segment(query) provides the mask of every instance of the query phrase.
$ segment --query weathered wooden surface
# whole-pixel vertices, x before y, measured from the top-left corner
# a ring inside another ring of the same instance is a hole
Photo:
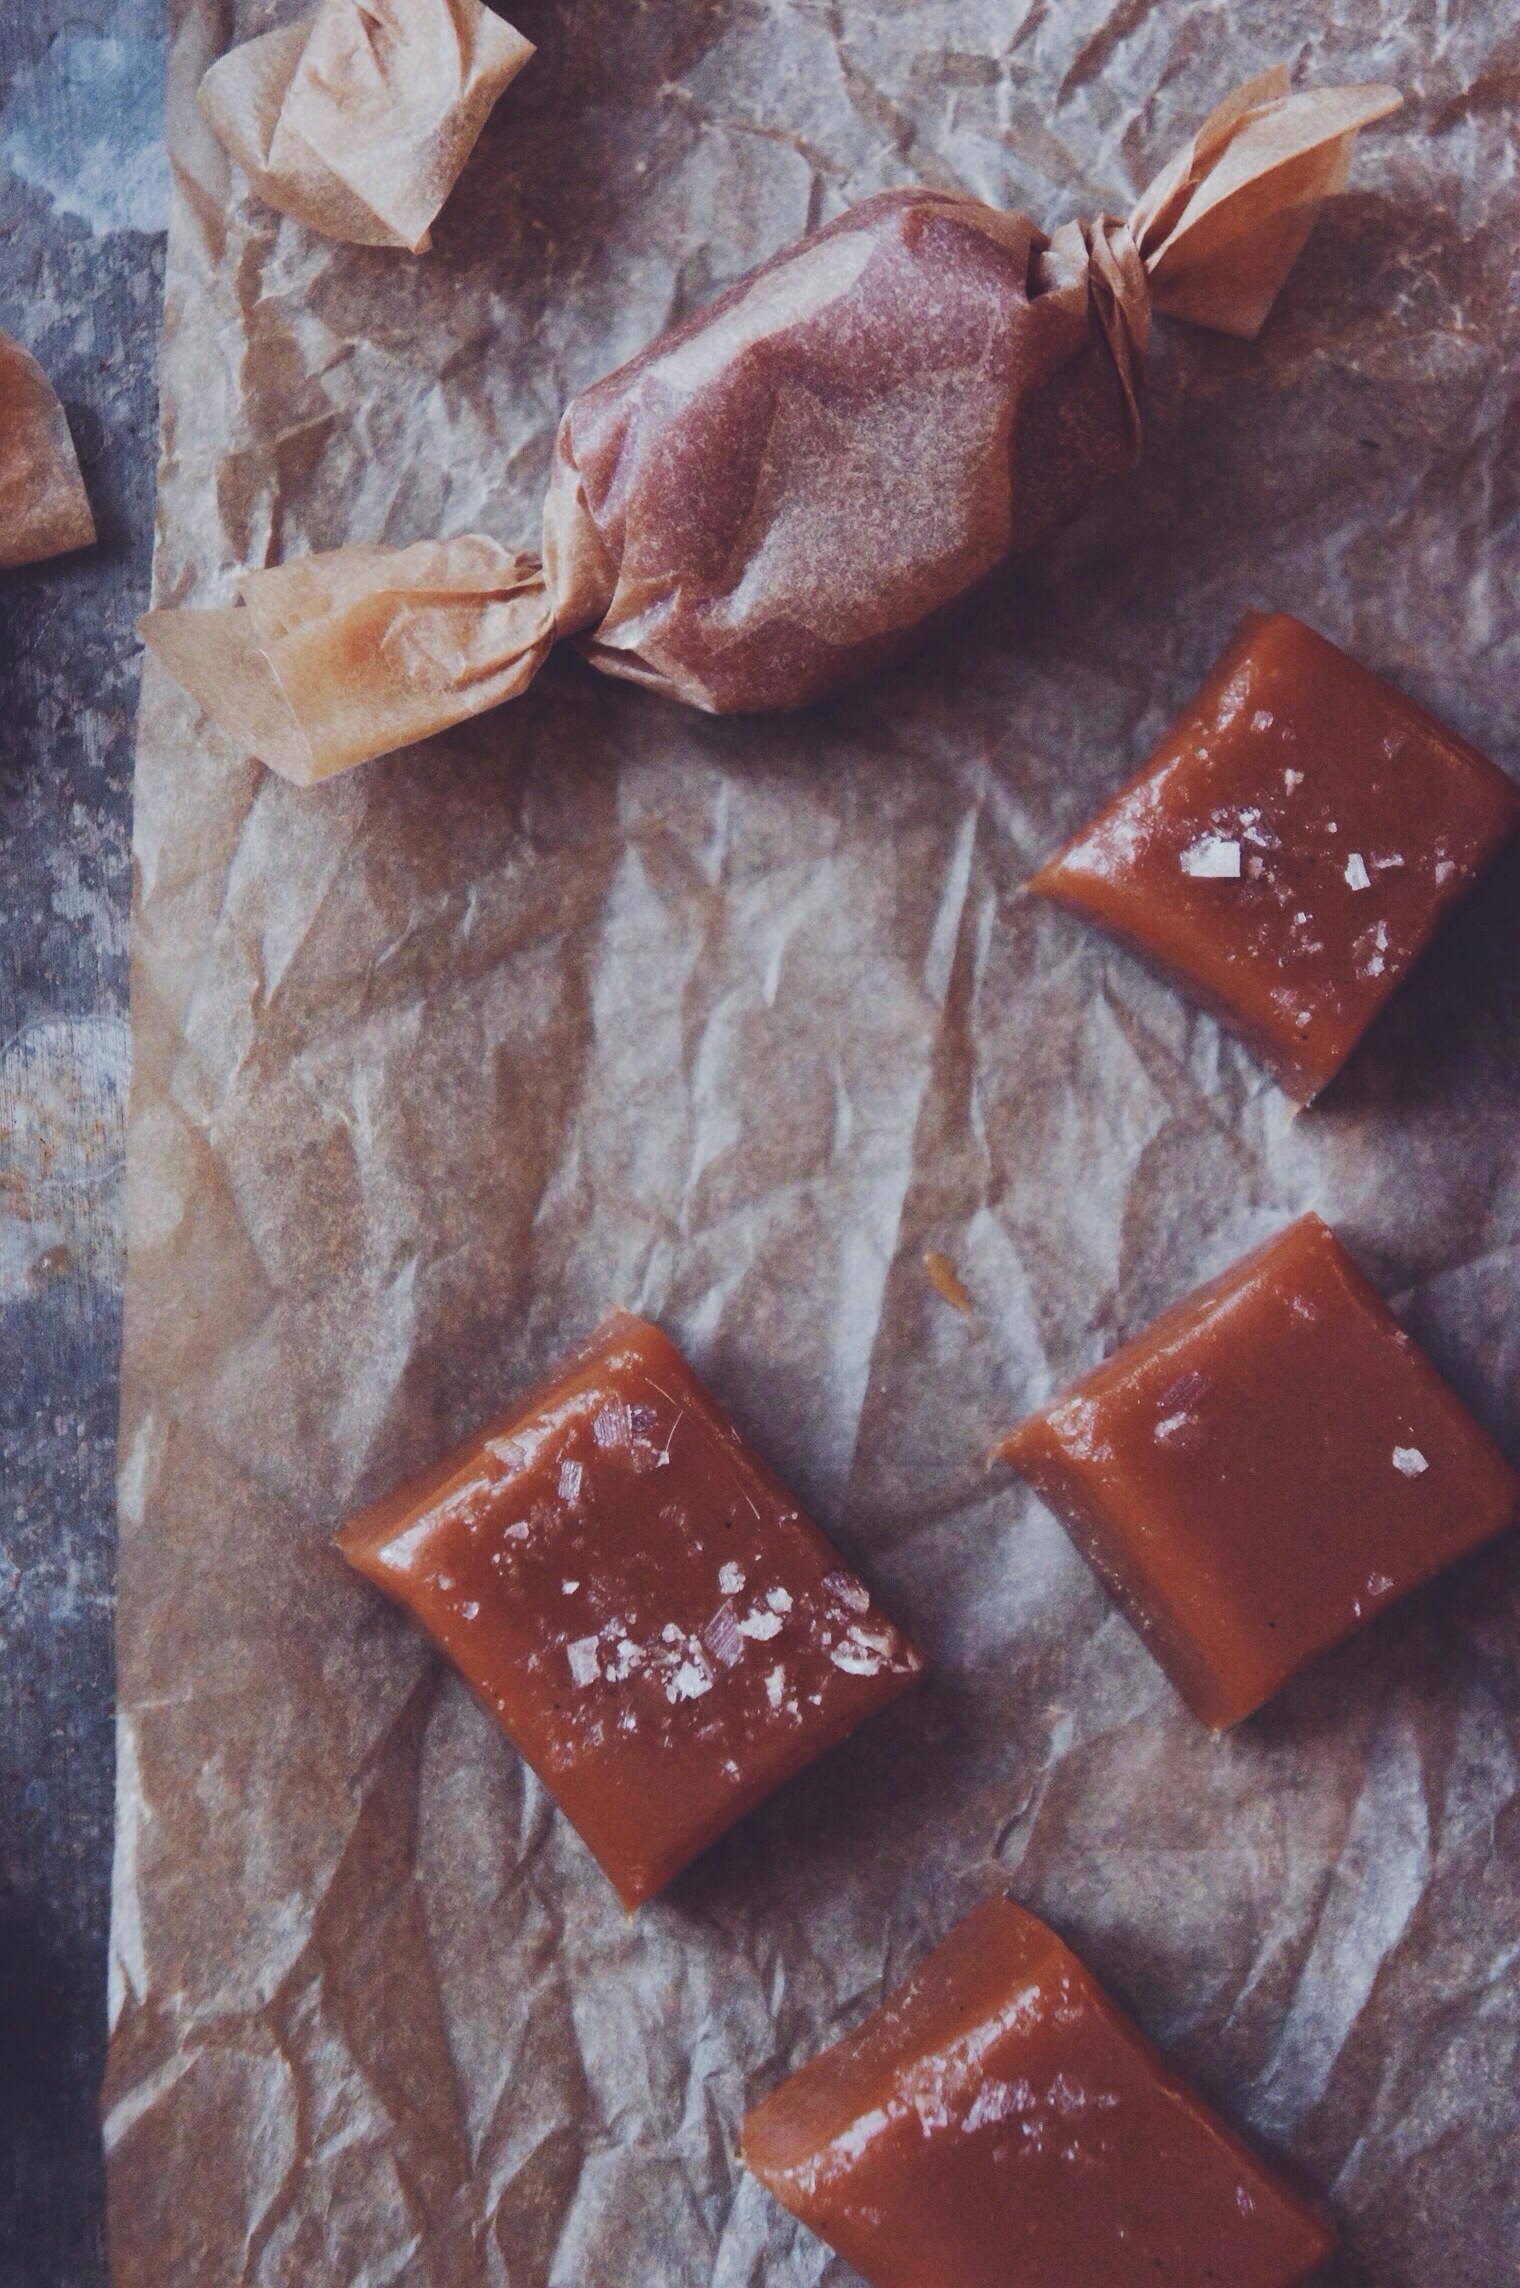
[[[133,621],[147,598],[156,442],[155,354],[160,315],[166,180],[161,146],[162,0],[0,0],[0,323],[40,359],[67,404],[101,537],[93,552],[0,575],[0,2288],[97,2288],[104,2280],[96,2097],[103,2047],[113,1759],[111,1635],[123,1112],[128,1070],[126,959],[132,743],[138,673]]]

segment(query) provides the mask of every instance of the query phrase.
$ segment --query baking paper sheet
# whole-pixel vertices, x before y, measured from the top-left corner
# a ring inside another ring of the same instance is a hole
[[[1319,1106],[1301,1117],[1209,1020],[1021,883],[1140,758],[1251,604],[1295,608],[1516,770],[1516,450],[1520,406],[1512,44],[1495,10],[1415,17],[1383,0],[1240,8],[786,0],[517,6],[538,55],[491,120],[423,258],[325,243],[250,201],[190,100],[214,53],[283,19],[277,8],[174,0],[171,234],[156,602],[228,603],[235,569],[345,542],[477,529],[530,544],[564,399],[812,222],[887,184],[941,182],[1055,222],[1123,207],[1229,85],[1282,57],[1307,81],[1390,79],[1410,109],[1370,135],[1256,345],[1158,326],[1142,469],[927,659],[805,718],[710,721],[556,658],[524,699],[457,732],[303,794],[236,756],[149,665],[137,784],[129,1274],[121,1455],[119,1840],[107,2129],[116,2287],[841,2288],[852,2276],[740,2174],[733,2152],[743,2106],[875,2004],[966,1908],[1002,1885],[1047,1916],[1208,2093],[1329,2194],[1349,2243],[1340,2278],[1390,2288],[1496,2288],[1519,2252],[1520,1546],[1513,1536],[1396,1610],[1221,1743],[1200,1731],[1033,1496],[981,1464],[996,1431],[1301,1208],[1324,1212],[1511,1454],[1520,1440],[1520,863],[1506,859]],[[933,1680],[777,1798],[634,1920],[465,1690],[329,1549],[332,1526],[545,1369],[614,1300],[658,1318],[935,1662]],[[931,1248],[958,1266],[975,1315],[952,1310],[921,1266]]]

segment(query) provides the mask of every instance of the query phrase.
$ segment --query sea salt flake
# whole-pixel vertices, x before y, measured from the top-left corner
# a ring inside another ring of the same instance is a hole
[[[856,1676],[873,1676],[879,1673],[883,1664],[881,1655],[862,1640],[858,1631],[853,1631],[830,1650],[830,1662],[843,1673]]]
[[[720,1567],[718,1575],[718,1585],[725,1595],[736,1595],[742,1592],[746,1583],[746,1577],[742,1568],[736,1563],[730,1561],[725,1563]]]
[[[1170,1414],[1156,1424],[1153,1433],[1155,1439],[1164,1441],[1173,1436],[1190,1422],[1191,1416],[1185,1411]]]
[[[767,1700],[771,1708],[778,1708],[781,1704],[785,1690],[785,1665],[778,1665],[766,1673],[765,1684]]]
[[[1444,886],[1451,878],[1455,871],[1455,867],[1452,861],[1444,859],[1436,864],[1433,870],[1435,883],[1440,886]]]
[[[863,1613],[869,1609],[870,1595],[863,1585],[851,1576],[835,1571],[824,1575],[823,1585],[837,1601],[855,1613]]]
[[[574,1503],[579,1499],[583,1475],[582,1464],[571,1460],[565,1460],[560,1467],[558,1482],[558,1498],[565,1503]]]
[[[1394,1586],[1392,1578],[1384,1574],[1376,1573],[1369,1576],[1366,1586],[1368,1595],[1379,1596],[1387,1594]]]
[[[758,1641],[768,1641],[780,1633],[782,1624],[779,1616],[773,1612],[755,1608],[737,1623],[738,1630],[741,1636]]]
[[[1273,727],[1274,717],[1270,710],[1258,709],[1253,714],[1250,727],[1255,731],[1262,732],[1269,730]]]
[[[1354,851],[1348,857],[1344,871],[1344,877],[1349,887],[1355,892],[1367,890],[1371,885],[1370,875],[1361,853]]]
[[[685,1700],[694,1700],[712,1689],[713,1679],[709,1671],[690,1660],[683,1662],[665,1682],[666,1699],[673,1704]]]
[[[717,1609],[703,1631],[703,1641],[721,1665],[731,1667],[741,1660],[743,1653],[743,1643],[732,1605],[724,1601]]]
[[[963,2121],[962,2128],[967,2134],[1003,2121],[1020,2109],[1017,2092],[1011,2084],[990,2078],[981,2085]]]
[[[1374,870],[1379,871],[1402,868],[1406,862],[1401,854],[1391,855],[1375,855],[1372,862]]]
[[[1290,768],[1285,768],[1283,774],[1284,781],[1287,791],[1291,792],[1303,782],[1304,772]]]
[[[506,1537],[516,1540],[527,1540],[530,1536],[530,1524],[526,1521],[515,1521],[505,1528]]]
[[[599,1640],[594,1634],[571,1642],[566,1646],[567,1657],[573,1682],[579,1687],[584,1687],[597,1680],[599,1673]]]
[[[783,1614],[791,1611],[793,1607],[793,1600],[790,1592],[783,1587],[778,1586],[767,1590],[765,1601],[772,1611]]]
[[[468,1622],[472,1622],[478,1617],[480,1609],[478,1601],[468,1600],[462,1604],[460,1610],[462,1618]]]
[[[599,1447],[611,1447],[629,1443],[632,1426],[628,1405],[618,1397],[606,1401],[593,1420],[593,1437]]]
[[[568,1595],[576,1593],[581,1585],[578,1579],[564,1579],[562,1583],[562,1593]]]
[[[1405,1477],[1414,1478],[1424,1473],[1429,1467],[1427,1458],[1418,1447],[1395,1446],[1392,1453],[1393,1466]]]
[[[1203,879],[1238,879],[1241,874],[1241,846],[1240,841],[1207,834],[1181,853],[1180,868],[1189,877]]]

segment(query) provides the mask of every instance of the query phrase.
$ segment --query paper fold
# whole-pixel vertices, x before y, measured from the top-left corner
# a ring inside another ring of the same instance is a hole
[[[497,98],[535,52],[531,43],[477,0],[324,0],[313,16],[235,47],[207,71],[198,94],[201,111],[267,203],[331,237],[356,243],[427,250],[430,225],[448,197]]]

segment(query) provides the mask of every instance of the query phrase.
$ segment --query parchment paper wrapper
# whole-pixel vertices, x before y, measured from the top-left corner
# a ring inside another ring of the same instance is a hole
[[[542,568],[535,608],[529,557],[511,561],[512,610],[478,566],[504,553],[477,535],[451,545],[461,560],[452,590],[445,547],[417,588],[414,552],[373,548],[244,576],[240,612],[147,614],[141,632],[216,723],[238,744],[304,786],[518,694],[559,636],[572,636],[597,668],[714,713],[795,710],[882,669],[942,628],[992,575],[1039,545],[1138,458],[1151,265],[1190,317],[1254,337],[1329,189],[1343,182],[1356,130],[1399,107],[1397,91],[1376,86],[1290,93],[1281,67],[1227,97],[1142,199],[1131,222],[1070,223],[1049,238],[1026,218],[938,188],[889,191],[853,205],[572,400],[559,427],[542,521]],[[288,617],[296,577],[302,581],[298,634]]]
[[[477,0],[323,0],[312,16],[237,46],[209,69],[199,91],[201,110],[264,201],[326,235],[352,243],[427,250],[430,226],[446,201],[498,96],[533,55],[532,44]]]
[[[304,794],[239,757],[150,662],[141,727],[120,1601],[120,1821],[108,2134],[117,2288],[229,2282],[510,2288],[841,2288],[847,2276],[736,2170],[742,2106],[866,2011],[978,1897],[1006,1885],[1050,1919],[1214,2102],[1328,2193],[1350,2245],[1344,2277],[1387,2288],[1495,2288],[1520,2247],[1513,2090],[1520,2049],[1520,1554],[1512,1537],[1385,1618],[1222,1743],[1204,1736],[1033,1497],[981,1466],[992,1437],[1183,1291],[1311,1204],[1333,1221],[1465,1398],[1516,1452],[1520,873],[1500,869],[1317,1107],[1301,1117],[1209,1020],[1020,885],[1140,759],[1250,604],[1297,609],[1514,769],[1516,313],[1507,33],[1358,0],[1267,10],[1202,42],[1189,0],[1016,13],[979,5],[614,9],[582,3],[526,19],[540,56],[416,265],[315,239],[245,196],[192,105],[221,14],[179,6],[158,602],[231,607],[238,568],[352,543],[533,530],[561,408],[690,309],[853,199],[918,179],[1058,223],[1126,207],[1230,82],[1307,47],[1304,71],[1414,90],[1411,110],[1325,213],[1255,344],[1157,328],[1142,466],[953,636],[813,715],[712,719],[554,658],[515,705]],[[632,1921],[468,1693],[330,1550],[332,1526],[542,1372],[615,1299],[658,1317],[935,1664],[916,1694],[798,1781]],[[921,1265],[935,1249],[957,1266],[975,1316],[944,1303]]]
[[[18,566],[93,544],[97,534],[64,409],[41,367],[17,342],[0,332],[0,567]]]

